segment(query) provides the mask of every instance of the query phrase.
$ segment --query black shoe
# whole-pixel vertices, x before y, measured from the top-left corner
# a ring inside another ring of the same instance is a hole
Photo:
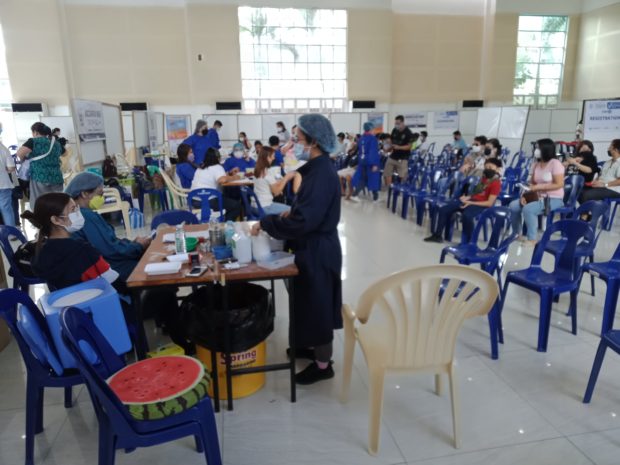
[[[306,359],[314,361],[315,360],[315,356],[314,349],[310,348],[299,348],[301,349],[296,349],[295,354],[295,358],[298,359]],[[286,353],[287,357],[290,358],[290,348],[287,348]]]
[[[424,241],[427,242],[443,243],[441,236],[434,234],[430,236],[425,238]]]
[[[334,377],[334,372],[332,366],[332,362],[330,362],[327,368],[323,369],[319,368],[316,362],[312,362],[314,363],[309,364],[305,369],[295,375],[295,380],[297,384],[304,385],[308,385],[313,384],[319,381],[329,379]]]

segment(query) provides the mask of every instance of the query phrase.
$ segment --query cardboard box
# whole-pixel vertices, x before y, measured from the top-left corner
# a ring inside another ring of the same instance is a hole
[[[0,319],[0,351],[2,351],[8,344],[10,340],[10,336],[8,328],[4,320]]]

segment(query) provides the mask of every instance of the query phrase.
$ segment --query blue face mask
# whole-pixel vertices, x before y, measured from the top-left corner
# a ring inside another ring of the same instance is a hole
[[[303,144],[297,142],[294,146],[294,153],[297,160],[302,161],[308,161],[310,157],[310,153]]]

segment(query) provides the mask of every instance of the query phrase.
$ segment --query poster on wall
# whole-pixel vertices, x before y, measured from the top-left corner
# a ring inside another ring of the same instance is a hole
[[[441,129],[455,130],[459,129],[459,111],[441,111],[443,112],[436,111],[434,114],[434,130]]]
[[[584,138],[594,141],[608,141],[618,138],[620,133],[620,98],[613,100],[593,100],[585,101],[583,122],[584,130]]]
[[[103,112],[103,106],[101,102],[75,99],[73,101],[74,112],[76,116],[78,136],[81,142],[86,142],[102,140],[106,139]]]
[[[172,155],[176,154],[178,146],[187,138],[189,137],[191,128],[191,119],[190,115],[166,115],[166,130],[169,147]]]
[[[410,128],[425,128],[427,125],[427,112],[417,112],[415,113],[404,114],[405,125]]]
[[[158,121],[157,114],[154,112],[147,111],[147,125],[148,131],[149,147],[151,152],[156,151],[158,147],[158,137],[157,125]]]
[[[380,134],[384,132],[384,113],[368,113],[367,121],[373,124],[373,128],[371,132],[373,134]]]

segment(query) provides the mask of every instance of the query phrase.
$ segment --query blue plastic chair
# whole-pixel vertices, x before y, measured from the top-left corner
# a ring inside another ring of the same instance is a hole
[[[618,295],[620,291],[620,244],[619,244],[612,257],[608,262],[604,262],[588,263],[584,265],[584,271],[590,274],[593,280],[595,276],[606,282],[607,288],[603,312],[602,326],[601,335],[603,335],[612,329],[618,300]]]
[[[200,223],[206,223],[210,221],[211,213],[210,200],[215,197],[218,201],[218,210],[219,216],[218,221],[222,223],[225,222],[225,212],[223,204],[223,196],[221,192],[215,189],[203,188],[192,190],[187,196],[187,204],[191,213],[194,201],[200,202],[201,215],[200,216]]]
[[[57,375],[49,364],[45,360],[43,356],[41,361],[35,356],[30,345],[22,335],[17,326],[17,310],[19,305],[25,306],[34,319],[33,323],[37,325],[50,350],[55,354],[55,347],[46,324],[44,317],[39,309],[25,292],[15,289],[0,290],[0,316],[4,319],[19,347],[27,371],[26,388],[26,399],[25,464],[30,465],[34,464],[34,436],[43,431],[43,410],[44,388],[64,388],[64,404],[66,408],[72,408],[72,386],[83,384],[85,380],[74,370],[67,370],[61,375]],[[33,351],[38,352],[36,346]]]
[[[618,207],[619,204],[620,206],[620,198],[609,198],[605,200],[609,205],[610,207],[610,214],[607,223],[605,230],[609,231],[612,229],[613,223]],[[613,204],[613,209],[612,207]]]
[[[185,224],[199,224],[198,218],[191,212],[184,210],[168,210],[160,213],[153,218],[151,225],[151,230],[155,230],[162,224],[166,224],[171,226],[175,226],[185,222]]]
[[[443,177],[437,181],[435,192],[431,195],[427,195],[420,203],[420,208],[416,208],[416,223],[420,226],[422,226],[425,214],[427,210],[431,219],[433,219],[436,208],[439,204],[448,200],[449,196],[449,191],[451,183],[451,178],[447,177]]]
[[[145,189],[143,183],[140,178],[140,175],[143,174],[139,169],[134,169],[134,178],[138,187],[138,196],[139,208],[142,213],[144,213],[144,199],[145,195],[156,195],[159,202],[163,212],[169,209],[167,197],[167,191],[165,187],[160,189]]]
[[[597,350],[583,401],[583,403],[590,403],[593,393],[607,348],[610,348],[620,355],[620,330],[611,330],[602,336],[602,337]]]
[[[583,241],[591,245],[594,244],[594,231],[588,223],[576,220],[561,220],[554,223],[545,231],[541,240],[535,247],[529,268],[522,270],[509,272],[506,278],[501,300],[503,308],[509,284],[513,283],[540,294],[540,316],[537,351],[546,352],[548,343],[548,339],[552,309],[552,303],[555,297],[563,293],[570,293],[570,304],[569,313],[572,323],[572,333],[577,335],[577,312],[576,306],[582,270],[582,263],[575,267],[577,249],[578,245]],[[554,270],[550,273],[543,270],[541,264],[544,252],[553,233],[561,232],[566,239],[560,252],[556,256]]]
[[[46,282],[38,277],[26,277],[21,271],[14,259],[14,251],[11,242],[11,238],[17,238],[21,245],[27,242],[27,240],[20,230],[14,227],[6,225],[0,225],[0,247],[7,259],[9,266],[8,275],[13,278],[13,289],[20,289],[28,294],[30,285],[43,284]]]
[[[240,191],[241,191],[241,195],[244,206],[245,214],[247,220],[258,220],[262,219],[266,215],[261,205],[257,196],[254,191],[246,187],[242,187]],[[252,198],[254,200],[256,207],[253,206],[251,202]]]
[[[570,217],[575,210],[578,198],[584,186],[584,177],[580,175],[572,175],[566,177],[564,183],[564,206],[553,210],[547,215],[547,227],[553,222],[555,215],[560,215],[560,219],[564,219]]]
[[[502,284],[502,272],[508,253],[508,249],[517,237],[516,233],[507,234],[511,226],[511,211],[506,207],[497,207],[487,208],[481,213],[473,231],[469,242],[462,242],[458,245],[445,247],[442,251],[440,258],[440,263],[444,263],[447,255],[451,255],[460,264],[466,265],[479,264],[481,269],[492,275],[496,274],[501,298]],[[501,306],[499,298],[494,307],[488,315],[489,323],[492,359],[498,359],[498,343],[504,343],[501,318]],[[492,221],[492,230],[485,248],[480,248],[479,243],[480,233],[485,226],[487,221]]]
[[[419,189],[415,192],[411,193],[410,197],[412,202],[416,207],[416,216],[419,216],[421,210],[423,215],[425,199],[429,196],[436,195],[438,190],[440,181],[444,176],[444,169],[435,167],[430,172],[430,177],[429,181],[425,187]],[[407,219],[407,213],[405,207],[404,195],[403,197],[403,214],[401,215],[403,219]]]
[[[75,358],[80,371],[85,379],[99,424],[99,465],[113,465],[115,460],[115,449],[123,449],[129,451],[139,447],[146,447],[164,443],[188,436],[194,436],[197,451],[204,454],[208,465],[221,465],[221,460],[216,425],[210,398],[206,396],[193,407],[181,413],[157,420],[138,421],[131,417],[126,406],[122,404],[106,382],[107,378],[125,366],[123,360],[119,357],[85,313],[75,308],[70,307],[63,310],[61,314],[61,324],[63,337],[69,349]],[[79,345],[86,344],[96,353],[100,363],[93,367]]]

